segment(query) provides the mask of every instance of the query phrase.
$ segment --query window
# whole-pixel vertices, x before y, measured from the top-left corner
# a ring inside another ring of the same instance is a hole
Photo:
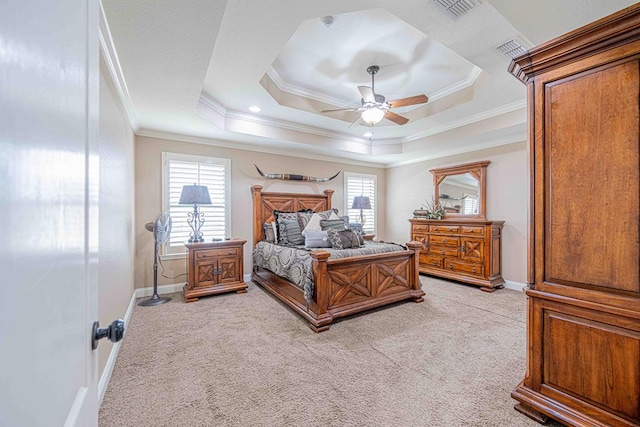
[[[200,212],[204,213],[205,222],[201,229],[206,242],[214,238],[222,238],[229,237],[230,227],[230,213],[229,209],[230,189],[230,160],[226,159],[168,153],[163,153],[163,210],[168,210],[172,218],[172,230],[168,241],[164,246],[162,255],[185,254],[184,242],[187,242],[192,231],[187,222],[188,213],[193,211],[193,205],[178,205],[183,186],[196,184],[207,186],[210,194],[212,205],[199,205]]]
[[[478,212],[478,197],[475,195],[471,195],[465,194],[464,197],[463,210],[463,214],[477,214]]]
[[[363,228],[366,234],[376,234],[376,175],[371,175],[345,172],[345,208],[351,222],[360,222],[360,209],[351,209],[354,197],[359,196],[365,196],[369,197],[371,209],[362,210],[364,221]]]

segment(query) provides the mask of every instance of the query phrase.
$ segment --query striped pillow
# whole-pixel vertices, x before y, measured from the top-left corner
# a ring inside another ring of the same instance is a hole
[[[278,218],[278,244],[292,246],[301,245],[305,245],[305,240],[301,233],[301,230],[297,219],[286,219]]]
[[[341,219],[337,219],[321,220],[320,223],[321,228],[323,231],[327,231],[331,229],[337,230],[339,231],[348,229],[348,227],[344,220],[345,219],[339,218]]]

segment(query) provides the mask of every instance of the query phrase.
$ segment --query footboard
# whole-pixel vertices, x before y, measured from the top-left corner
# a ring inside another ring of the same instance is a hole
[[[315,318],[310,327],[318,332],[328,329],[333,319],[406,299],[412,299],[416,302],[422,302],[424,293],[419,282],[418,255],[422,245],[418,242],[408,242],[406,251],[384,253],[353,258],[336,259],[328,260],[329,254],[323,251],[312,251],[314,279],[314,306]]]

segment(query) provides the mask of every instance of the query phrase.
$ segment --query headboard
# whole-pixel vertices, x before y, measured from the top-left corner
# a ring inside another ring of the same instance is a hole
[[[255,246],[259,241],[264,239],[263,223],[267,222],[271,222],[274,218],[272,214],[273,210],[293,212],[303,209],[310,209],[317,212],[328,210],[332,208],[332,195],[335,191],[327,188],[322,194],[285,193],[262,192],[262,186],[258,185],[251,186],[253,201],[253,245]]]

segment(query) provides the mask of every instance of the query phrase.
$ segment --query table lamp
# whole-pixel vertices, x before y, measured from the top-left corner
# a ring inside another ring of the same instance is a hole
[[[204,213],[200,212],[198,206],[201,205],[212,205],[208,189],[206,186],[202,186],[194,184],[195,185],[187,185],[183,186],[182,192],[180,197],[179,204],[184,205],[194,205],[194,211],[188,213],[188,217],[187,222],[192,230],[188,243],[204,242],[200,229],[205,221],[204,218]]]

